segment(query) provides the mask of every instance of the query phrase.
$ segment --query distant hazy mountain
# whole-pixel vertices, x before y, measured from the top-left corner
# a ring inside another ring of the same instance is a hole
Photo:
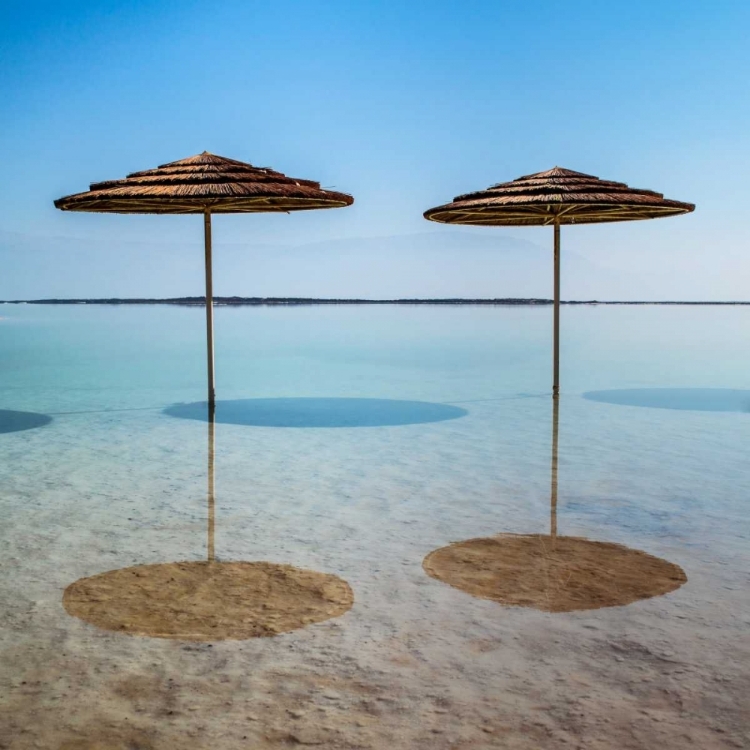
[[[359,237],[293,246],[215,242],[215,291],[216,295],[387,298],[412,297],[552,297],[552,248],[509,236],[500,229],[478,233],[447,227],[416,234],[379,237]],[[203,294],[203,253],[200,235],[191,243],[121,241],[115,235],[106,241],[26,235],[0,232],[0,298],[81,297],[159,297]],[[593,263],[564,248],[562,260],[563,298],[608,299],[635,299],[644,297],[644,280]]]

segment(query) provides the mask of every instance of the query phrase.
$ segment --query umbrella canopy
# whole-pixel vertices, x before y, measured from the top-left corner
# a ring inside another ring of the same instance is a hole
[[[594,176],[558,167],[547,171],[529,175],[476,192],[457,196],[453,202],[430,209],[423,214],[427,220],[450,224],[496,226],[553,226],[555,243],[554,258],[554,301],[555,307],[553,396],[559,394],[559,296],[560,286],[559,231],[560,225],[593,223],[650,219],[693,212],[694,204],[665,199],[662,194],[648,190],[630,188],[624,183],[602,180]]]
[[[653,191],[631,188],[624,183],[602,180],[594,176],[554,166],[551,170],[521,177],[512,181],[491,186],[485,190],[457,196],[451,203],[430,209],[424,213],[426,219],[443,223],[500,226],[574,224],[648,219],[691,212],[696,207],[692,204],[665,199],[662,194]]]
[[[350,206],[354,201],[350,195],[321,188],[318,182],[288,177],[269,168],[259,168],[247,163],[204,152],[198,155],[162,165],[154,169],[132,173],[125,178],[91,184],[89,191],[60,198],[54,203],[57,208],[68,211],[153,214],[204,214],[208,371],[208,403],[212,410],[215,402],[213,344],[213,304],[211,238],[211,213],[240,213],[285,212]]]
[[[239,161],[204,152],[198,155],[161,165],[155,169],[132,173],[123,179],[92,183],[89,191],[64,197],[54,202],[57,208],[70,211],[121,213],[177,214],[196,213],[238,213],[283,212],[347,206],[353,204],[353,198],[347,194],[322,189],[318,182],[288,177],[269,168],[261,168]]]

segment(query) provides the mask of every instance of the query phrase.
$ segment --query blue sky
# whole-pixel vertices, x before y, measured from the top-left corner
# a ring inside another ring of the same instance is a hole
[[[107,179],[207,150],[317,181],[355,195],[353,208],[278,216],[235,216],[216,219],[217,294],[331,294],[496,296],[551,293],[551,277],[521,283],[524,246],[545,254],[552,240],[545,229],[456,230],[424,222],[422,211],[457,194],[558,165],[662,192],[668,197],[697,203],[696,214],[673,219],[566,229],[563,238],[563,297],[599,289],[598,298],[746,299],[750,265],[746,183],[750,158],[750,4],[729,0],[668,2],[424,2],[171,2],[23,3],[5,0],[0,11],[0,134],[5,178],[0,185],[0,297],[201,294],[201,226],[198,218],[67,214],[54,210],[53,199]],[[451,248],[442,240],[438,270],[422,233],[451,232]],[[315,246],[314,260],[326,273],[312,276],[302,245]],[[496,258],[485,253],[485,236],[499,238]],[[412,252],[404,235],[421,234]],[[488,260],[485,267],[470,256],[476,251]],[[565,276],[566,252],[576,261]]]

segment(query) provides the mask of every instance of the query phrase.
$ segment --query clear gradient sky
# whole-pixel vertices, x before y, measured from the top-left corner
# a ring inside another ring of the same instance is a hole
[[[278,216],[231,216],[215,220],[216,294],[241,295],[472,296],[551,295],[551,274],[521,282],[526,247],[532,269],[547,267],[551,229],[451,229],[423,221],[422,211],[455,195],[558,165],[662,192],[668,197],[697,203],[696,213],[674,219],[566,229],[563,233],[563,297],[647,299],[750,299],[750,222],[747,216],[750,164],[750,3],[731,0],[636,0],[629,3],[486,0],[263,2],[253,0],[50,2],[3,0],[0,9],[0,139],[3,169],[0,185],[0,299],[78,296],[190,295],[202,293],[200,218],[67,214],[53,209],[53,199],[108,179],[207,150],[320,182],[355,195],[353,208]],[[428,233],[452,233],[432,255]],[[485,238],[498,238],[497,253],[487,250]]]

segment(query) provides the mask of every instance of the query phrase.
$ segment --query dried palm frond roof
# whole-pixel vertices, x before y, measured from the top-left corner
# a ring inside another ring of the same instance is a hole
[[[556,167],[547,171],[521,177],[510,182],[500,183],[482,191],[457,196],[452,203],[430,209],[423,214],[426,219],[443,223],[474,225],[531,225],[576,224],[647,219],[693,212],[695,205],[666,199],[661,194],[653,191],[631,188],[623,183],[601,180],[595,176]]]
[[[125,178],[90,184],[90,191],[64,197],[55,201],[55,206],[61,210],[96,212],[127,213],[202,213],[207,210],[216,213],[282,212],[347,206],[353,204],[353,198],[348,194],[322,189],[319,183],[309,180],[291,178],[269,168],[261,168],[239,161],[204,152],[198,155],[162,165],[155,169],[132,173]]]

